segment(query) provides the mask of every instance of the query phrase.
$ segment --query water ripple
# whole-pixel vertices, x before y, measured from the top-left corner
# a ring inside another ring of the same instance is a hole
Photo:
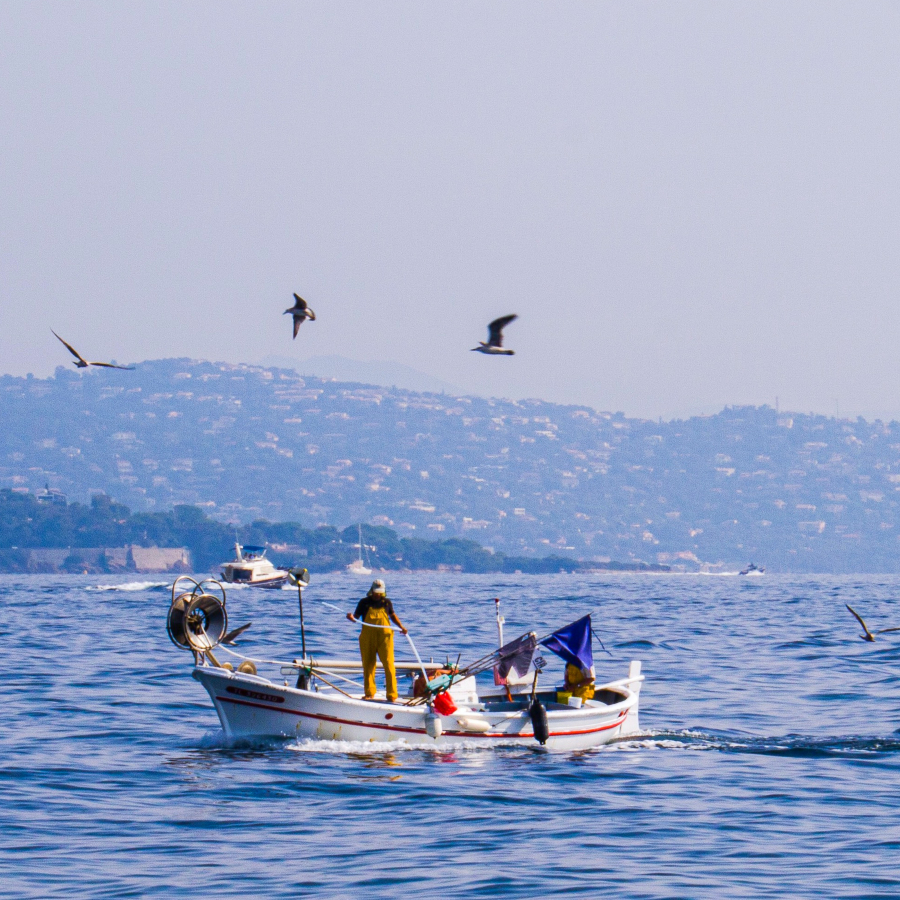
[[[503,597],[508,634],[531,628],[544,632],[589,610],[609,652],[595,656],[600,678],[622,675],[632,657],[644,663],[640,736],[604,747],[580,752],[545,752],[536,746],[487,748],[476,740],[438,749],[400,744],[276,741],[227,746],[206,695],[189,676],[189,657],[170,645],[165,633],[168,582],[109,576],[40,576],[8,578],[0,589],[6,684],[0,744],[0,896],[9,898],[390,897],[405,895],[529,898],[546,894],[588,898],[897,897],[900,891],[895,861],[900,839],[893,787],[900,773],[899,634],[866,645],[843,604],[848,600],[870,621],[891,620],[900,578],[737,578],[628,575],[524,576],[388,575],[398,610],[426,654],[477,656],[494,646],[493,596]],[[229,594],[229,618],[255,623],[241,644],[246,653],[284,658],[296,655],[299,639],[294,594],[246,590]],[[348,577],[315,575],[309,594],[307,639],[324,654],[355,654],[355,635],[340,615],[314,602],[321,599],[350,609],[356,593]]]

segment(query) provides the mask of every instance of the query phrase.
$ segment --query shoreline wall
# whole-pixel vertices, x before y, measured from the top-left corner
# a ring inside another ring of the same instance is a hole
[[[191,555],[187,548],[145,547],[128,546],[108,548],[14,548],[0,550],[0,571],[32,574],[133,572],[138,573],[186,573],[192,571]]]

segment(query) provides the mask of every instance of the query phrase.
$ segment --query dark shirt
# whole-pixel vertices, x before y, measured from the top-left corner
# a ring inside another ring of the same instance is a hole
[[[368,595],[360,600],[354,613],[354,618],[364,622],[366,615],[370,609],[385,609],[389,617],[393,617],[394,613],[391,600],[383,596],[373,595]]]

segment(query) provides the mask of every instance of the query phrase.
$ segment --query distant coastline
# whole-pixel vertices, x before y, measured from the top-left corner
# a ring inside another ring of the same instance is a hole
[[[211,519],[202,509],[182,505],[162,513],[135,513],[105,495],[96,495],[89,506],[68,502],[58,494],[22,492],[0,489],[0,573],[183,573],[193,571],[217,571],[235,541],[266,546],[273,563],[282,566],[302,565],[323,572],[344,571],[362,552],[373,571],[424,571],[496,574],[547,574],[596,571],[666,572],[669,566],[640,562],[582,560],[566,556],[513,556],[490,550],[471,540],[458,538],[433,541],[400,537],[392,529],[382,526],[304,528],[295,522],[277,523],[260,520],[238,528]]]

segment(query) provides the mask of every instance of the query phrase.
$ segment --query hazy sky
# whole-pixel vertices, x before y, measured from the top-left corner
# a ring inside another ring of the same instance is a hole
[[[727,404],[780,402],[783,409],[900,418],[900,4],[886,2],[658,3],[617,2],[327,3],[3,3],[0,13],[0,372],[45,375],[69,361],[51,326],[92,359],[130,361],[173,355],[252,363],[274,354],[302,359],[331,354],[362,360],[394,360],[471,391],[510,397],[534,396],[651,417],[714,411]],[[506,332],[513,359],[470,353],[489,319],[512,311],[521,316]],[[297,289],[320,316],[292,343],[285,310]]]

